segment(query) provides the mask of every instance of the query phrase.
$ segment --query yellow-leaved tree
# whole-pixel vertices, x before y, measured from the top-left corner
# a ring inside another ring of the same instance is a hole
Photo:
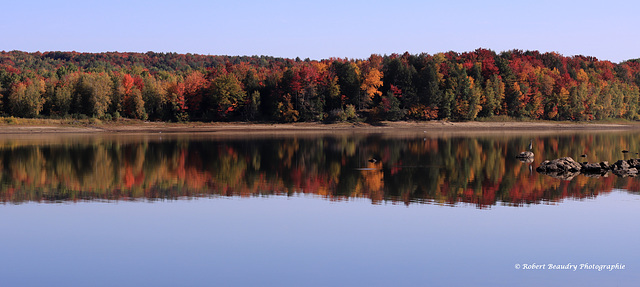
[[[375,68],[371,68],[364,76],[361,86],[361,90],[365,92],[367,102],[371,101],[375,96],[381,96],[382,92],[379,89],[383,84],[382,80],[383,74],[382,72]]]

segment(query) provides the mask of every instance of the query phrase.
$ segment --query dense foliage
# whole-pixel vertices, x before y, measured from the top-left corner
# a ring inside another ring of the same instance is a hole
[[[318,61],[257,56],[247,57],[213,56],[167,53],[92,53],[61,52],[29,53],[17,51],[0,53],[0,112],[6,116],[27,117],[94,117],[106,119],[122,117],[141,119],[173,121],[199,120],[208,121],[269,121],[292,122],[298,121],[393,120],[429,120],[434,119],[467,120],[497,115],[555,120],[586,120],[612,118],[639,119],[640,60],[632,60],[617,64],[583,56],[565,57],[556,53],[512,50],[497,54],[491,50],[479,49],[473,52],[459,53],[373,55],[365,60],[333,59]]]

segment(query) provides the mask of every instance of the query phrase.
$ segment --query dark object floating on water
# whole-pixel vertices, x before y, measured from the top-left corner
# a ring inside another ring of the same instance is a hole
[[[534,153],[530,151],[524,151],[517,155],[516,154],[516,158],[520,161],[524,163],[532,163],[534,160]]]
[[[520,159],[524,158],[532,158],[534,157],[534,153],[530,151],[524,151],[522,152],[515,157]]]
[[[622,153],[627,153],[630,151],[626,150],[622,150]]]
[[[588,156],[586,154],[582,154],[582,155],[579,156],[585,158]]]
[[[532,163],[534,162],[534,158],[532,157],[527,157],[523,158],[517,158],[520,162],[525,163]]]
[[[379,161],[375,158],[372,158],[368,160],[369,162],[374,163],[378,162]]]

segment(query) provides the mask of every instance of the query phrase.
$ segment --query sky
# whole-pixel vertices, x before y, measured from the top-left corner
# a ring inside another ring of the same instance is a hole
[[[614,62],[640,58],[640,17],[636,16],[640,6],[640,2],[615,0],[603,1],[524,1],[502,0],[417,1],[411,0],[379,1],[328,0],[322,1],[277,0],[267,1],[207,1],[193,0],[171,1],[91,1],[36,1],[24,0],[4,2],[0,16],[0,50],[39,51],[118,52],[169,52],[217,55],[264,55],[276,57],[322,59],[334,57],[364,59],[372,54],[413,53],[464,52],[484,48],[499,52],[515,49],[559,53],[566,56],[583,55]]]

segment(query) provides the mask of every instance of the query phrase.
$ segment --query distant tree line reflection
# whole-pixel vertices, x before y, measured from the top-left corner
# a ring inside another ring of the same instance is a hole
[[[568,198],[587,198],[619,188],[634,192],[640,190],[637,178],[597,177],[579,176],[568,182],[535,173],[535,166],[544,160],[561,156],[578,156],[586,153],[594,160],[615,160],[623,157],[619,150],[640,145],[640,134],[594,134],[555,135],[536,137],[495,136],[475,137],[409,137],[397,138],[373,135],[265,138],[235,138],[147,136],[134,139],[101,137],[76,138],[72,137],[49,140],[0,140],[0,198],[4,203],[77,201],[82,200],[149,200],[207,196],[242,196],[311,194],[331,200],[343,200],[351,198],[368,198],[375,204],[385,202],[401,203],[472,204],[482,208],[498,204],[521,205],[558,201]],[[514,156],[527,147],[532,139],[535,156],[534,163],[519,162]]]

